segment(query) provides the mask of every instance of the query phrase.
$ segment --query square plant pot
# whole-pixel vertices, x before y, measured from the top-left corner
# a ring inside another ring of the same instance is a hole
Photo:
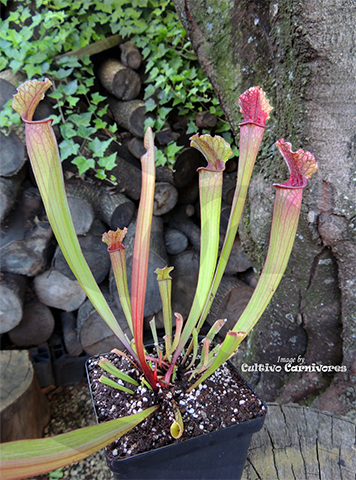
[[[252,435],[260,430],[264,424],[265,415],[212,432],[204,434],[152,450],[125,458],[116,459],[106,451],[107,464],[114,475],[114,479],[162,479],[167,480],[180,479],[211,480],[216,479],[227,480],[232,479],[237,480],[241,478],[242,473]],[[266,405],[241,376],[231,363],[227,362],[236,375],[244,382],[244,387],[251,391],[260,401],[267,414],[267,409]],[[93,396],[87,362],[86,366],[89,386],[95,414],[96,415],[95,401]],[[91,357],[96,359],[106,355]]]

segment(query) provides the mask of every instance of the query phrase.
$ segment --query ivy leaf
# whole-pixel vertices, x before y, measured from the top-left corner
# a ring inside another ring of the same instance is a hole
[[[102,101],[108,100],[107,99],[106,97],[101,95],[97,92],[94,92],[91,96],[91,102],[95,105],[99,104]]]
[[[65,95],[69,96],[74,95],[77,91],[78,85],[78,81],[75,79],[62,87],[65,94]]]
[[[59,145],[61,159],[62,161],[66,159],[72,155],[76,155],[77,154],[80,147],[80,145],[76,143],[71,139],[64,139]]]
[[[92,159],[87,159],[83,156],[77,156],[76,158],[72,160],[72,163],[77,166],[79,174],[80,175],[81,175],[91,168],[95,169],[95,161]]]
[[[111,138],[105,141],[101,141],[98,137],[94,137],[96,138],[88,144],[89,148],[92,150],[94,158],[95,157],[104,157],[105,152],[109,146],[113,139]]]
[[[116,165],[116,160],[117,152],[116,152],[111,155],[107,157],[103,157],[98,160],[98,165],[109,171],[113,169]]]
[[[149,112],[155,110],[156,106],[156,105],[155,101],[151,98],[150,98],[145,102],[146,112]]]
[[[71,122],[68,122],[60,124],[60,130],[61,134],[64,139],[69,139],[77,135],[77,133],[74,128],[74,126]]]

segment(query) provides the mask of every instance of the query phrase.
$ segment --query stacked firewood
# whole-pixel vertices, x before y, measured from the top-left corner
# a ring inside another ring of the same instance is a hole
[[[118,341],[90,304],[55,241],[27,158],[22,128],[1,139],[0,150],[1,241],[0,246],[1,263],[0,290],[1,333],[9,346],[27,348],[50,342],[54,334],[63,338],[64,350],[72,356],[102,353],[118,346]],[[66,190],[75,228],[83,253],[95,277],[121,325],[125,325],[106,246],[100,239],[105,230],[129,227],[125,238],[129,285],[131,281],[131,268],[136,218],[141,186],[140,156],[145,152],[142,141],[146,114],[143,100],[141,55],[132,42],[127,42],[96,63],[96,74],[102,93],[107,95],[109,104],[108,119],[118,125],[117,142],[112,142],[111,150],[117,152],[116,166],[111,172],[118,182],[115,186],[100,182],[92,175],[78,176],[70,162],[63,162]],[[183,148],[176,157],[174,168],[158,167],[157,172],[145,312],[147,323],[155,315],[158,327],[162,327],[161,303],[154,269],[166,265],[174,265],[173,278],[172,307],[186,318],[194,295],[199,269],[200,232],[199,221],[199,198],[197,168],[205,164],[204,158],[197,150],[190,147],[185,118],[172,114],[166,127],[156,135],[157,146],[161,147],[174,140]],[[208,318],[210,324],[218,318],[228,318],[226,329],[235,323],[252,294],[255,281],[251,267],[237,237],[221,286]],[[236,180],[237,159],[228,161],[224,179],[221,224],[221,236],[226,231]],[[15,79],[8,73],[0,79],[1,107],[15,92]],[[197,131],[202,128],[213,131],[217,119],[208,112],[199,112],[196,117]]]

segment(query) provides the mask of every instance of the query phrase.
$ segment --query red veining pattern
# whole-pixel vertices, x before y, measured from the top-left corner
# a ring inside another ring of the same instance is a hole
[[[293,153],[291,143],[286,142],[282,139],[276,142],[276,145],[287,164],[290,172],[290,179],[286,182],[282,184],[274,184],[274,186],[278,186],[282,188],[303,188],[307,185],[307,181],[311,176],[315,172],[318,170],[318,166],[313,155],[309,152],[301,149]]]
[[[260,125],[261,127],[265,127],[265,124],[273,107],[271,107],[267,98],[265,94],[261,88],[259,86],[255,87],[252,87],[243,93],[239,98],[238,104],[240,105],[240,109],[244,116],[242,124],[249,123],[254,123]]]

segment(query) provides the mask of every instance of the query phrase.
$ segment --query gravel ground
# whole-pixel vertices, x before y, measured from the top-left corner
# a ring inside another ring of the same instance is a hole
[[[73,430],[79,428],[95,424],[95,420],[88,387],[87,382],[83,381],[72,386],[64,387],[60,387],[48,393],[47,397],[50,402],[51,408],[51,420],[45,431],[45,436],[51,436]],[[26,480],[49,480],[66,479],[89,480],[109,480],[114,478],[106,464],[104,452],[103,450],[79,462],[63,468],[56,476],[57,470],[55,473],[32,477]]]

